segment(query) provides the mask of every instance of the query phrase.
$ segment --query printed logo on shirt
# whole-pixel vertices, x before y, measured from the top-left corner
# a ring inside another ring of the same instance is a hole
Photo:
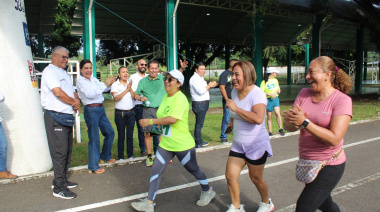
[[[323,114],[328,114],[330,112],[322,111]]]
[[[54,131],[63,131],[63,129],[61,128],[54,128]]]
[[[227,82],[231,82],[232,80],[232,79],[231,75],[228,75],[227,78]]]
[[[164,113],[164,115],[168,114],[170,110],[170,106],[166,106],[163,113]]]

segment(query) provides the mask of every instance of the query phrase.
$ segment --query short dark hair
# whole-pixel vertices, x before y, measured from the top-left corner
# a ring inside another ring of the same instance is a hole
[[[150,60],[148,63],[148,69],[150,66],[150,64],[154,63],[158,65],[159,65],[159,62],[156,60]]]
[[[201,66],[205,66],[206,68],[206,64],[203,62],[199,62],[195,64],[195,69],[197,69]]]
[[[82,69],[85,64],[89,63],[93,64],[92,63],[91,61],[87,59],[83,59],[80,63],[80,69]]]

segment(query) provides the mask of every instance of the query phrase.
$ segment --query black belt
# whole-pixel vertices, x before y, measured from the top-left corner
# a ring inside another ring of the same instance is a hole
[[[198,102],[209,102],[209,100],[205,100],[203,101],[195,101]]]
[[[139,105],[135,105],[135,107],[142,107],[144,105],[141,104],[137,104]]]
[[[121,113],[128,112],[133,112],[133,108],[130,110],[124,110],[114,109],[118,112],[123,112]]]
[[[103,105],[103,103],[95,103],[86,105],[84,106],[91,107],[102,107]]]

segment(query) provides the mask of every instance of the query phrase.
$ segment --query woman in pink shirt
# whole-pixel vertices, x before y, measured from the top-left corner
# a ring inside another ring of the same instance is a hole
[[[284,126],[287,131],[294,131],[301,129],[299,140],[299,154],[301,159],[324,161],[327,163],[320,171],[315,179],[306,185],[297,202],[296,211],[315,211],[318,209],[322,211],[340,211],[338,205],[332,201],[331,193],[341,178],[344,172],[346,157],[344,152],[336,159],[330,160],[334,154],[340,151],[344,142],[343,138],[348,128],[352,115],[352,101],[350,97],[346,95],[351,89],[351,79],[344,71],[336,66],[332,59],[326,56],[322,56],[313,60],[310,64],[307,71],[306,79],[310,85],[310,88],[305,88],[300,91],[293,105],[293,108],[288,111],[284,111]]]

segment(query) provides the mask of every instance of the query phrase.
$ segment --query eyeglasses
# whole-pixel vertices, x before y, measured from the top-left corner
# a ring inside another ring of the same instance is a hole
[[[172,77],[164,77],[163,79],[165,83],[166,79],[170,84],[173,80],[174,79],[176,79]]]
[[[55,54],[61,56],[63,58],[61,59],[67,60],[65,59],[69,60],[69,57],[58,54]]]
[[[139,64],[142,66],[146,66],[148,64],[144,63]]]

